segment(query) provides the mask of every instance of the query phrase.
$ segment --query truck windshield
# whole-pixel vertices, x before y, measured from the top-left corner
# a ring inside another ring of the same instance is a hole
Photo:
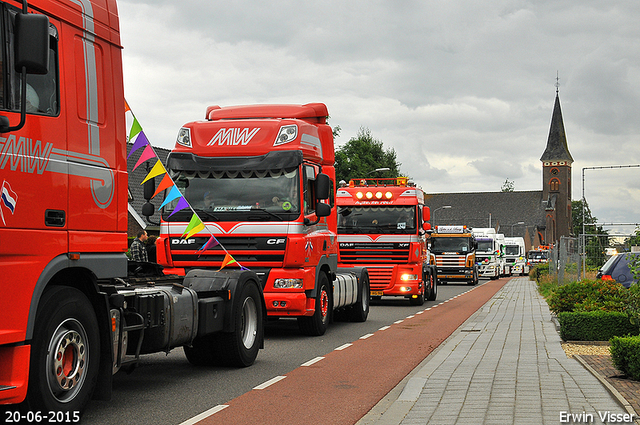
[[[172,177],[176,185],[195,212],[199,214],[203,221],[275,221],[292,220],[300,216],[300,176],[298,167],[289,169],[242,171],[209,171],[201,172],[185,171],[173,172]],[[163,207],[163,218],[168,221],[184,221],[189,219],[192,213],[188,208],[169,217],[177,205],[178,200],[174,200]]]
[[[432,237],[431,244],[431,249],[434,253],[451,252],[455,252],[459,253],[471,251],[471,238],[467,237]]]
[[[548,256],[547,252],[541,251],[532,251],[528,253],[528,258],[532,260],[547,260]]]
[[[507,245],[505,248],[505,254],[507,255],[516,256],[520,254],[520,251],[519,246],[515,245]]]
[[[493,240],[484,238],[485,239],[479,238],[477,239],[478,245],[477,251],[480,252],[487,252],[491,253],[494,251],[493,248]]]
[[[339,209],[339,214],[338,233],[384,234],[389,233],[404,233],[411,234],[416,233],[416,210],[414,206],[401,207],[397,206],[385,207],[377,206],[371,207],[343,207]]]

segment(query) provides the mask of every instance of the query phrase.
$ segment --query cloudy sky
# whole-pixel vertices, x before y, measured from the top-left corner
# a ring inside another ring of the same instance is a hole
[[[336,143],[339,148],[365,126],[385,147],[394,149],[403,172],[413,178],[427,193],[499,191],[506,180],[514,182],[515,190],[540,190],[542,185],[541,156],[546,146],[557,82],[569,147],[573,159],[573,199],[581,199],[583,188],[594,215],[603,223],[640,223],[640,168],[627,166],[640,164],[640,4],[637,0],[473,0],[393,0],[268,1],[128,0],[119,2],[126,98],[152,144],[171,149],[181,124],[203,118],[208,105],[323,102],[328,106],[331,125],[343,129]],[[635,227],[613,226],[630,233]]]

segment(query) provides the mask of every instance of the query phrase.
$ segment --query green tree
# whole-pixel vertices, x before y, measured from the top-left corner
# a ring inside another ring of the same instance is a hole
[[[361,127],[356,137],[352,137],[346,144],[336,150],[335,157],[336,181],[343,180],[347,182],[353,178],[361,178],[365,177],[376,178],[394,178],[400,176],[400,167],[401,163],[397,162],[395,150],[391,148],[385,149],[382,141],[373,138],[371,131],[367,128]],[[389,168],[389,170],[373,173],[371,172],[379,168]]]
[[[605,248],[608,247],[609,242],[608,231],[604,230],[602,226],[597,226],[597,218],[592,215],[588,204],[586,200],[583,207],[583,200],[574,200],[572,203],[572,233],[577,236],[582,234],[591,235],[603,235],[601,236],[587,236],[585,248],[586,260],[587,265],[595,267],[599,267],[603,265],[606,259],[604,253]],[[583,221],[584,223],[584,233],[583,230]]]
[[[501,192],[514,192],[514,188],[515,186],[514,181],[511,181],[507,178],[503,184],[501,188]]]

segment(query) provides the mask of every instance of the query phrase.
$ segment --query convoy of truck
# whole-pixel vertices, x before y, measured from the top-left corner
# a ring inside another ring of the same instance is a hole
[[[525,242],[523,237],[505,237],[505,246],[504,250],[506,263],[509,267],[511,275],[524,275],[529,273],[529,266],[526,261]]]
[[[243,367],[253,364],[264,343],[264,322],[269,319],[296,318],[302,334],[323,335],[334,317],[362,323],[368,318],[370,297],[400,296],[417,305],[436,300],[438,281],[460,281],[477,285],[479,276],[495,278],[507,273],[505,242],[493,229],[474,229],[473,233],[462,226],[441,226],[432,234],[423,191],[405,178],[383,179],[358,178],[336,189],[332,130],[327,123],[328,111],[324,104],[208,107],[204,119],[183,125],[165,168],[180,196],[164,201],[157,248],[157,264],[127,260],[128,184],[121,49],[116,0],[2,0],[1,34],[4,39],[4,107],[0,115],[1,241],[0,290],[13,296],[0,298],[0,404],[19,404],[22,410],[81,413],[90,399],[110,399],[112,376],[120,370],[133,371],[143,355],[181,347],[193,365],[227,364]],[[144,183],[147,201],[156,189],[154,177]],[[522,252],[511,268],[518,272]],[[192,221],[195,216],[201,224],[195,232]]]
[[[338,221],[339,262],[342,267],[365,267],[369,271],[371,296],[376,300],[384,296],[406,297],[412,305],[422,305],[426,299],[432,301],[437,298],[437,280],[435,266],[430,264],[427,242],[427,233],[430,229],[430,210],[424,203],[424,192],[404,177],[397,178],[356,178],[338,188],[336,195],[336,202],[339,209]]]
[[[479,273],[481,277],[487,277],[491,279],[497,279],[502,276],[509,274],[508,266],[506,266],[504,254],[504,235],[497,233],[495,229],[491,228],[473,228],[472,232],[478,244],[476,253],[476,257],[479,269]]]
[[[430,236],[430,263],[436,266],[438,283],[444,283],[449,281],[456,282],[463,282],[473,285],[477,285],[479,276],[478,265],[476,261],[476,251],[478,244],[474,236],[466,226],[460,225],[448,225],[446,226],[436,226],[433,233]]]

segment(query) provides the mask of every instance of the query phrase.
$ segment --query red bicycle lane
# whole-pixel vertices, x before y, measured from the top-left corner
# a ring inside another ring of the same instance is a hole
[[[317,423],[334,424],[353,424],[359,420],[474,313],[495,295],[506,283],[508,279],[498,279],[474,288],[458,296],[381,329],[352,343],[338,348],[321,358],[312,360],[292,371],[284,377],[277,377],[236,398],[201,415],[202,419],[198,422],[198,417],[186,422],[203,425],[218,424],[313,424]]]

